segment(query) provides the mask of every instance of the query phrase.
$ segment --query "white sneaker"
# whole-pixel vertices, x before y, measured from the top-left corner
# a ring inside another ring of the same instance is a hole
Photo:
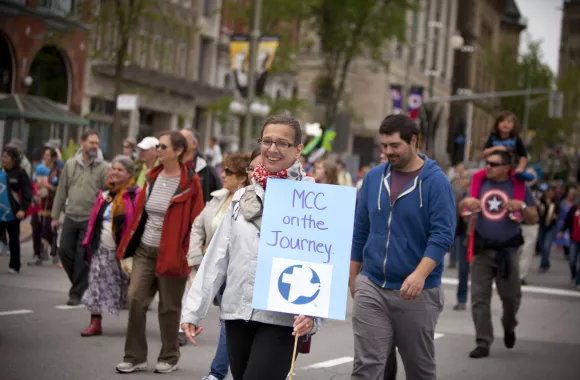
[[[202,380],[219,380],[218,378],[213,375],[210,374],[210,375],[203,377]]]
[[[143,371],[147,369],[147,362],[145,362],[138,364],[134,364],[127,362],[121,362],[123,363],[119,363],[116,367],[116,371],[122,373],[130,373],[138,371]]]
[[[172,365],[168,363],[164,362],[158,362],[156,366],[156,368],[155,372],[158,373],[170,373],[177,370],[178,369],[177,364]]]
[[[15,275],[20,273],[14,269],[10,268],[8,272],[10,272],[8,273]]]

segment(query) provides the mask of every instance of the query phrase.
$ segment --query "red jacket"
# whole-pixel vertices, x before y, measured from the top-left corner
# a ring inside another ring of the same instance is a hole
[[[186,257],[189,248],[190,230],[195,218],[200,214],[204,207],[203,197],[199,179],[195,172],[188,170],[185,165],[180,164],[181,172],[180,184],[167,209],[163,225],[156,267],[156,273],[158,277],[188,277],[190,270]],[[158,165],[148,173],[146,182],[143,187],[135,206],[136,214],[127,232],[123,237],[116,252],[119,259],[127,258],[133,256],[141,240],[147,218],[147,214],[145,210],[145,205],[158,176],[163,169],[163,165]]]

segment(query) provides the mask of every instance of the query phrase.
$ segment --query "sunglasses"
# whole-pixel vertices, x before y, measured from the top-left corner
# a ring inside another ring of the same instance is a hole
[[[486,166],[493,167],[505,166],[504,165],[503,163],[491,162],[487,161],[486,164]]]
[[[225,168],[223,169],[226,176],[231,176],[231,175],[235,174],[232,170],[228,168]]]
[[[164,144],[158,144],[157,146],[156,144],[156,149],[167,150],[168,148],[168,146]]]

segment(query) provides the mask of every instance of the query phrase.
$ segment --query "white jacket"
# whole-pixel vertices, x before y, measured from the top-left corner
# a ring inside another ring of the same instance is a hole
[[[222,188],[211,193],[212,199],[205,207],[195,220],[191,228],[189,250],[187,256],[188,264],[190,267],[201,264],[203,257],[203,252],[202,247],[207,246],[216,231],[212,226],[214,218],[222,207],[231,193],[226,189]]]
[[[182,312],[181,323],[189,323],[197,326],[206,315],[213,300],[222,285],[227,281],[221,304],[221,320],[248,320],[264,323],[289,327],[293,326],[293,315],[284,313],[253,309],[252,304],[259,246],[261,217],[256,220],[248,221],[242,214],[240,203],[243,195],[248,191],[248,196],[253,192],[247,188],[254,189],[259,202],[263,204],[264,191],[260,185],[251,185],[236,192],[229,207],[204,256],[200,267],[184,302]],[[314,318],[315,324],[312,334],[320,327],[321,318]],[[312,181],[312,178],[306,177],[305,181]]]

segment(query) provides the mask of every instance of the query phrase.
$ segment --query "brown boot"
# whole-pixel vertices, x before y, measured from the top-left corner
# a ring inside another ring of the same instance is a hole
[[[89,326],[84,330],[81,332],[81,336],[86,337],[101,335],[102,333],[101,317],[98,317],[92,316],[90,322]]]

